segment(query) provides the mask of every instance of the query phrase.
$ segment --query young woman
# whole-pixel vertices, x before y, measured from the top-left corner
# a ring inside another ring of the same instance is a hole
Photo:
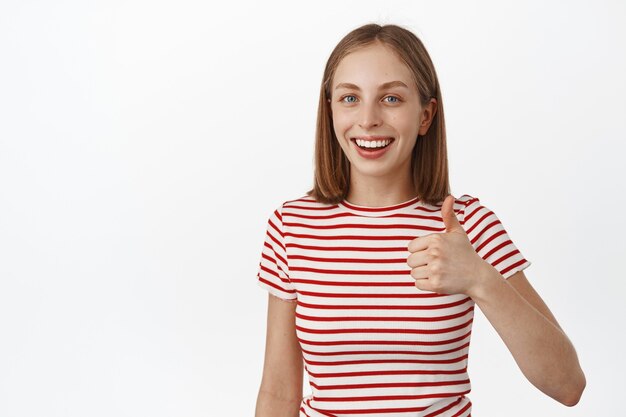
[[[577,404],[586,383],[573,346],[542,299],[526,279],[523,270],[531,264],[511,240],[495,213],[467,194],[454,198],[449,191],[444,115],[441,93],[433,64],[421,41],[411,32],[396,25],[368,24],[352,31],[336,46],[326,65],[320,96],[316,138],[314,187],[302,197],[284,202],[269,217],[257,283],[269,292],[264,370],[256,407],[256,417],[301,416],[322,417],[366,415],[372,417],[471,416],[470,383],[467,366],[474,307],[477,303],[503,340],[527,379],[545,394],[568,406]],[[313,395],[302,397],[303,365],[308,374]]]

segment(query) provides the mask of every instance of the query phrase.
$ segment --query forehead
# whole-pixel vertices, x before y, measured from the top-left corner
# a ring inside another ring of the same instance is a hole
[[[351,83],[366,89],[369,88],[378,88],[379,85],[391,80],[398,80],[402,81],[409,86],[413,85],[410,70],[391,48],[380,44],[375,44],[363,47],[347,55],[340,61],[333,78],[332,88],[334,89],[337,84],[342,83]]]

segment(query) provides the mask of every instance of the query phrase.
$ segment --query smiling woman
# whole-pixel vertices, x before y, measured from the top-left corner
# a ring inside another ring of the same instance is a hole
[[[388,25],[373,35],[356,30],[340,41],[328,60],[321,90],[315,154],[316,164],[314,187],[307,194],[322,202],[335,203],[346,200],[359,204],[376,206],[405,200],[416,195],[428,203],[435,204],[442,201],[449,193],[444,117],[438,80],[431,60],[421,41],[412,33],[394,25]],[[379,147],[380,139],[391,139],[385,149],[367,150]],[[390,180],[395,186],[388,187]]]
[[[451,196],[449,190],[445,127],[441,93],[433,63],[419,38],[400,26],[368,24],[352,31],[336,46],[327,63],[320,92],[316,139],[314,185],[305,195],[284,202],[270,214],[256,282],[269,293],[266,353],[256,416],[297,415],[309,417],[386,416],[472,416],[471,385],[467,366],[475,304],[479,305],[502,338],[527,378],[544,392],[567,406],[577,403],[585,382],[573,347],[546,306],[525,279],[522,271],[531,265],[509,235],[496,214],[471,195]],[[305,367],[313,394],[302,398],[301,379]],[[506,281],[514,277],[515,287]],[[532,356],[541,350],[542,358]]]

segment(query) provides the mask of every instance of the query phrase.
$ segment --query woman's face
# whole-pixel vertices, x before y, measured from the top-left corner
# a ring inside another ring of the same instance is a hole
[[[420,105],[417,88],[412,80],[411,73],[404,63],[386,46],[379,44],[374,44],[355,51],[343,58],[336,70],[331,87],[331,97],[330,101],[335,134],[351,166],[351,175],[384,177],[395,178],[399,174],[410,175],[411,154],[418,136],[426,133],[436,110],[436,100],[432,99],[428,106],[424,108]],[[373,135],[392,140],[384,149],[374,152],[359,149],[355,138],[361,137],[371,145],[379,140],[371,141]]]

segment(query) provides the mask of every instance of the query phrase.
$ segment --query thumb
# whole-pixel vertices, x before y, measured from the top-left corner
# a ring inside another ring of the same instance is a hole
[[[442,215],[446,230],[446,232],[459,231],[466,233],[457,218],[454,212],[453,207],[455,199],[453,195],[449,194],[445,199],[441,209]]]

